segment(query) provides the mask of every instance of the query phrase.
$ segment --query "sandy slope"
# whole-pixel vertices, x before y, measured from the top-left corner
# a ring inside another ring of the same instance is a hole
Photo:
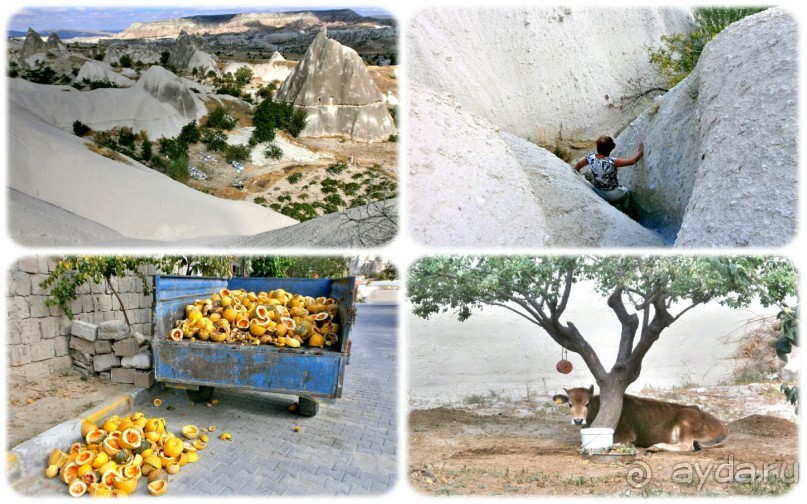
[[[97,131],[123,126],[131,127],[135,132],[146,130],[152,139],[177,136],[182,126],[193,120],[200,118],[208,112],[203,103],[180,78],[160,67],[152,67],[142,75],[134,86],[124,89],[98,89],[91,91],[78,91],[69,86],[57,86],[36,84],[20,79],[9,79],[9,101],[31,112],[43,121],[70,132],[73,122],[78,119]]]
[[[12,239],[22,244],[32,246],[50,246],[56,243],[67,245],[80,245],[124,239],[123,235],[113,230],[48,203],[10,188],[7,195],[9,232]]]
[[[219,199],[194,190],[134,161],[123,163],[105,158],[88,150],[84,140],[45,123],[12,102],[9,108],[9,171],[8,184],[11,188],[111,229],[127,237],[148,240],[180,240],[203,236],[253,234],[294,224],[294,220],[252,203]],[[26,236],[36,232],[23,222],[12,220],[10,232],[22,243],[27,243]],[[52,243],[64,243],[67,238],[54,236]]]

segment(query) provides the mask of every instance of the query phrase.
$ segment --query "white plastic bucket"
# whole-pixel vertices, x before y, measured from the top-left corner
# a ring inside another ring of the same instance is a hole
[[[586,428],[581,431],[582,448],[587,449],[594,449],[607,448],[613,445],[613,438],[614,430],[610,428]]]

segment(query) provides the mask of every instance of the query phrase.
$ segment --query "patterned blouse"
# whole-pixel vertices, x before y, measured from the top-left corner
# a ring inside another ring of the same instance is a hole
[[[598,159],[593,152],[585,157],[588,163],[594,176],[593,185],[599,189],[609,191],[617,188],[619,185],[617,178],[617,168],[615,165],[615,158],[609,157]]]

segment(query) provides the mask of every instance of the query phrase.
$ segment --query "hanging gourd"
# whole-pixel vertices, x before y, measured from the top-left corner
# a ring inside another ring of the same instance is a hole
[[[568,359],[568,353],[566,349],[563,349],[561,359],[556,365],[556,370],[560,373],[564,374],[568,374],[572,371],[573,367],[572,363]]]

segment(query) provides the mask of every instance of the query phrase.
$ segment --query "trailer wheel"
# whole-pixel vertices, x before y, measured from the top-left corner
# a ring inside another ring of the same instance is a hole
[[[316,415],[319,407],[319,403],[315,400],[311,398],[301,396],[299,399],[299,414],[308,417],[312,417]]]
[[[214,391],[214,387],[206,386],[199,386],[199,390],[195,390],[187,389],[186,392],[189,398],[194,402],[198,403],[202,403],[207,402],[211,398]]]

